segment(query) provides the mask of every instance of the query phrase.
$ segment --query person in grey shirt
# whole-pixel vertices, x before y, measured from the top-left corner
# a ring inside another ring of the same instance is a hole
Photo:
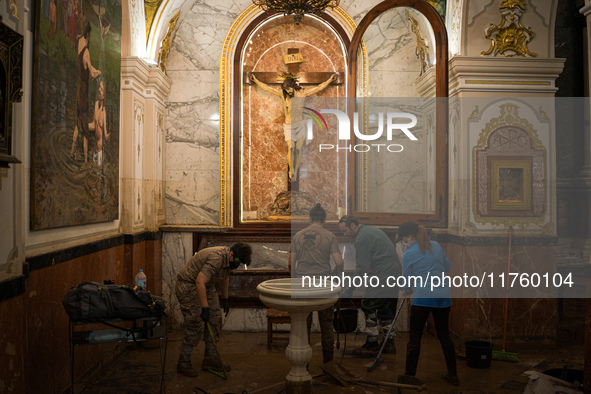
[[[290,262],[294,259],[295,269],[295,277],[310,276],[319,279],[331,274],[330,257],[334,260],[337,270],[343,271],[344,263],[338,245],[336,237],[333,233],[323,228],[326,218],[326,213],[320,204],[316,204],[309,212],[311,225],[297,233],[292,240]],[[333,361],[334,347],[333,318],[334,319],[333,306],[317,312],[321,330],[323,357],[323,363]],[[308,331],[309,336],[312,321],[312,312],[307,317]]]
[[[352,215],[344,215],[339,221],[340,228],[346,236],[355,237],[356,261],[356,276],[378,276],[382,285],[378,287],[366,287],[361,306],[366,318],[366,343],[359,348],[353,350],[354,355],[360,357],[375,357],[381,346],[378,342],[379,325],[385,336],[395,316],[398,297],[398,292],[396,288],[383,287],[388,276],[398,277],[402,271],[402,267],[393,243],[383,231],[377,228],[359,223],[358,219]],[[394,342],[394,330],[383,340],[387,341],[384,348],[383,353],[388,354],[396,354],[396,348]]]

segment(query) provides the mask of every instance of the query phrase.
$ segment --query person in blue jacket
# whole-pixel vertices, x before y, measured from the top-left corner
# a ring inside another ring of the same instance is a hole
[[[442,286],[432,287],[429,277],[437,276],[441,278],[442,274],[450,271],[451,265],[440,245],[434,241],[430,241],[424,227],[412,222],[405,222],[399,228],[397,242],[402,241],[407,248],[403,255],[403,275],[406,279],[407,288],[403,294],[410,295],[413,291],[409,286],[414,286],[414,294],[410,315],[410,332],[407,347],[405,375],[415,376],[419,359],[422,333],[429,314],[433,315],[436,331],[443,351],[448,372],[441,377],[453,385],[459,385],[454,344],[450,337],[448,324],[450,309],[452,304],[450,286],[444,280]],[[421,287],[419,277],[422,278],[423,284]]]

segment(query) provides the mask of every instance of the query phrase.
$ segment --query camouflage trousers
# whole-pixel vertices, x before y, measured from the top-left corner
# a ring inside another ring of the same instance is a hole
[[[197,294],[195,283],[181,280],[177,280],[175,291],[185,322],[185,336],[182,343],[193,347],[198,345],[201,338],[208,342],[211,340],[210,335],[206,328],[204,323],[200,316],[201,312],[201,306]],[[207,297],[207,301],[209,305],[210,313],[209,323],[213,333],[216,343],[218,342],[222,324],[222,318],[217,291],[214,286],[206,286]]]

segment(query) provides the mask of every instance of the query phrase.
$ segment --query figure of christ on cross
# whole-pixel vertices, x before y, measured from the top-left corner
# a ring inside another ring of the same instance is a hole
[[[298,179],[298,173],[301,160],[302,149],[304,144],[306,129],[306,123],[303,117],[303,100],[297,100],[298,104],[296,108],[292,108],[292,97],[301,98],[313,95],[327,88],[332,82],[337,80],[338,74],[333,74],[325,81],[313,87],[308,88],[300,86],[296,75],[289,73],[284,74],[285,79],[280,88],[268,85],[258,80],[254,74],[250,73],[248,76],[250,80],[262,89],[281,98],[283,103],[285,116],[283,128],[288,150],[287,155],[290,182],[295,183]]]

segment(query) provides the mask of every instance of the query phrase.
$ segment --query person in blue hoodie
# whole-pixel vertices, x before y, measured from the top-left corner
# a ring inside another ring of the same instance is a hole
[[[442,274],[450,271],[451,265],[440,245],[434,241],[430,241],[427,232],[424,227],[412,222],[405,222],[399,228],[397,242],[402,241],[407,248],[403,255],[403,275],[406,279],[407,288],[403,294],[410,295],[413,291],[410,287],[414,285],[414,292],[410,316],[410,329],[407,347],[405,375],[415,376],[419,359],[422,334],[427,319],[431,313],[434,319],[437,335],[443,351],[448,372],[441,377],[453,385],[459,385],[456,362],[455,347],[450,337],[448,324],[450,310],[452,303],[450,286],[444,280],[442,286],[432,287],[429,277],[437,276],[441,278]],[[422,287],[418,278],[422,278]]]

